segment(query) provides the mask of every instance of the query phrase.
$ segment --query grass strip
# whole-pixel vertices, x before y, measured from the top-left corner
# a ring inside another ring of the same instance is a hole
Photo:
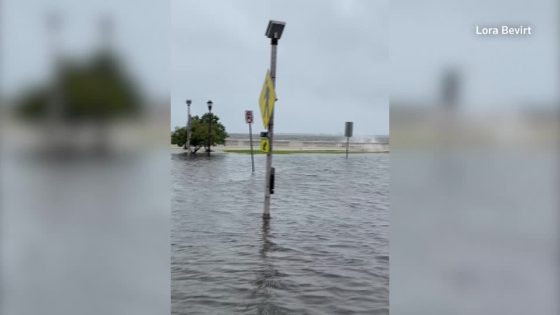
[[[273,150],[273,154],[298,154],[307,153],[328,154],[345,154],[345,150]],[[248,154],[252,153],[250,149],[225,149],[222,151],[229,153],[233,153]],[[349,154],[368,153],[376,153],[374,152],[349,152]],[[254,154],[266,154],[259,150],[254,150]]]

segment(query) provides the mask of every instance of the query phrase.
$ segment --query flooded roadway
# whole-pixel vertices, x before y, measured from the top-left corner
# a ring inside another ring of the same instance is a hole
[[[249,154],[215,154],[209,158],[202,156],[188,159],[182,154],[172,154],[172,223],[171,240],[172,314],[388,314],[389,284],[389,154],[352,154],[347,161],[342,154],[299,154],[275,155],[273,164],[276,169],[276,186],[272,201],[270,223],[264,223],[261,217],[264,197],[264,155],[255,156],[256,173],[252,174]]]

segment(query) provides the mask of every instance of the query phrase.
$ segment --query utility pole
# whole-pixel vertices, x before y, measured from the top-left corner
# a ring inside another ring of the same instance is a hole
[[[270,219],[270,209],[271,195],[274,190],[274,170],[272,167],[273,141],[274,123],[274,110],[271,110],[268,126],[268,142],[269,150],[266,158],[265,193],[264,204],[263,219],[267,220]],[[277,54],[278,39],[279,41],[286,23],[284,22],[270,20],[265,35],[271,39],[271,55],[270,74],[274,89],[275,87]]]

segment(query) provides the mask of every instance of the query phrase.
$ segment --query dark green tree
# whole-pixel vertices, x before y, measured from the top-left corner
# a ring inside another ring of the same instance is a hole
[[[57,82],[49,82],[26,91],[17,101],[19,114],[24,118],[38,120],[46,118],[48,114],[48,107],[52,101],[54,85],[58,89],[56,102],[60,105],[62,119],[74,121],[85,121],[104,122],[116,118],[133,116],[139,113],[141,109],[141,96],[136,86],[123,69],[117,58],[110,53],[103,51],[82,62],[77,62],[70,60],[64,60],[57,74]]]
[[[225,140],[228,136],[225,128],[219,121],[219,117],[213,114],[206,113],[202,117],[194,116],[191,119],[191,134],[190,145],[194,154],[203,147],[207,152],[213,146],[220,144],[225,144]],[[174,131],[171,134],[171,144],[174,144],[180,147],[184,147],[187,140],[187,131],[186,127],[176,127]],[[209,134],[209,122],[211,121],[210,137]],[[208,139],[210,143],[208,144]]]

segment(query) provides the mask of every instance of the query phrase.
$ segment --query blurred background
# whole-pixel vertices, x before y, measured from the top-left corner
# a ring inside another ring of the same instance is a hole
[[[166,35],[169,11],[165,3],[153,0],[125,1],[7,0],[1,2],[1,54],[0,106],[1,146],[0,157],[1,187],[1,293],[0,314],[169,314],[169,170],[167,149],[169,124],[167,80],[168,48]]]
[[[417,1],[398,0],[392,2],[391,29],[392,86],[391,97],[392,196],[391,211],[391,313],[399,314],[558,314],[558,201],[559,180],[558,176],[559,12],[558,1],[534,1]],[[529,36],[499,36],[487,37],[475,35],[475,26],[530,25],[534,33]]]

